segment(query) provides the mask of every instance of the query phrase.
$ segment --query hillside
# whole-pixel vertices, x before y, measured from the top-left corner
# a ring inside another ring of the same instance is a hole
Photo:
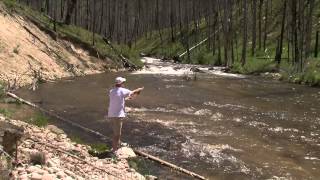
[[[78,45],[66,40],[60,39],[55,40],[50,36],[42,31],[26,18],[15,13],[8,12],[4,7],[2,3],[0,3],[0,22],[1,26],[0,31],[0,80],[6,83],[10,82],[13,86],[14,82],[18,86],[20,86],[32,83],[37,78],[41,81],[49,81],[65,77],[78,76],[92,74],[101,73],[111,68],[113,63],[109,58],[102,59],[92,56],[91,56],[89,52]]]

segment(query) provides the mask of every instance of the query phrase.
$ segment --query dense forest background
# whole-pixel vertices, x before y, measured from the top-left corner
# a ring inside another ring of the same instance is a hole
[[[99,47],[99,38],[104,38],[110,40],[118,50],[130,59],[137,59],[139,53],[165,58],[175,59],[187,63],[193,63],[219,65],[228,67],[230,71],[249,74],[267,72],[280,72],[283,79],[315,85],[320,84],[320,61],[318,57],[320,10],[318,0],[116,0],[17,0],[18,3],[37,11],[49,21],[53,29],[68,27],[68,32],[72,35],[84,30],[88,31],[92,35],[86,35],[87,40],[92,46]]]

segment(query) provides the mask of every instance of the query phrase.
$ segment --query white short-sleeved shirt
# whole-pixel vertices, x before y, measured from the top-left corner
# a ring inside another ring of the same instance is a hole
[[[131,90],[124,88],[120,87],[116,87],[112,89],[111,89],[109,93],[109,100],[108,117],[124,117],[126,116],[125,111],[125,98],[129,96],[132,92]]]

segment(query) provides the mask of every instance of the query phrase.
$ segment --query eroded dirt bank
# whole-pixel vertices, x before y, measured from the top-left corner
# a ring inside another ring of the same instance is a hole
[[[0,81],[13,84],[14,82],[20,86],[29,84],[33,82],[34,78],[40,78],[45,81],[55,80],[60,78],[100,73],[108,70],[112,61],[108,59],[103,60],[89,55],[89,52],[65,40],[53,40],[50,36],[43,32],[36,26],[26,19],[16,14],[7,12],[1,2],[0,5],[0,22],[1,26],[0,31]]]

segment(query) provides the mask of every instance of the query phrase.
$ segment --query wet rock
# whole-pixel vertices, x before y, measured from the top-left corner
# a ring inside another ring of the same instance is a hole
[[[267,78],[273,79],[276,80],[280,80],[282,77],[283,76],[279,73],[278,73],[264,72],[266,73],[261,73],[260,76]]]
[[[203,73],[205,72],[196,67],[192,67],[191,69],[190,67],[190,71],[195,72]]]

